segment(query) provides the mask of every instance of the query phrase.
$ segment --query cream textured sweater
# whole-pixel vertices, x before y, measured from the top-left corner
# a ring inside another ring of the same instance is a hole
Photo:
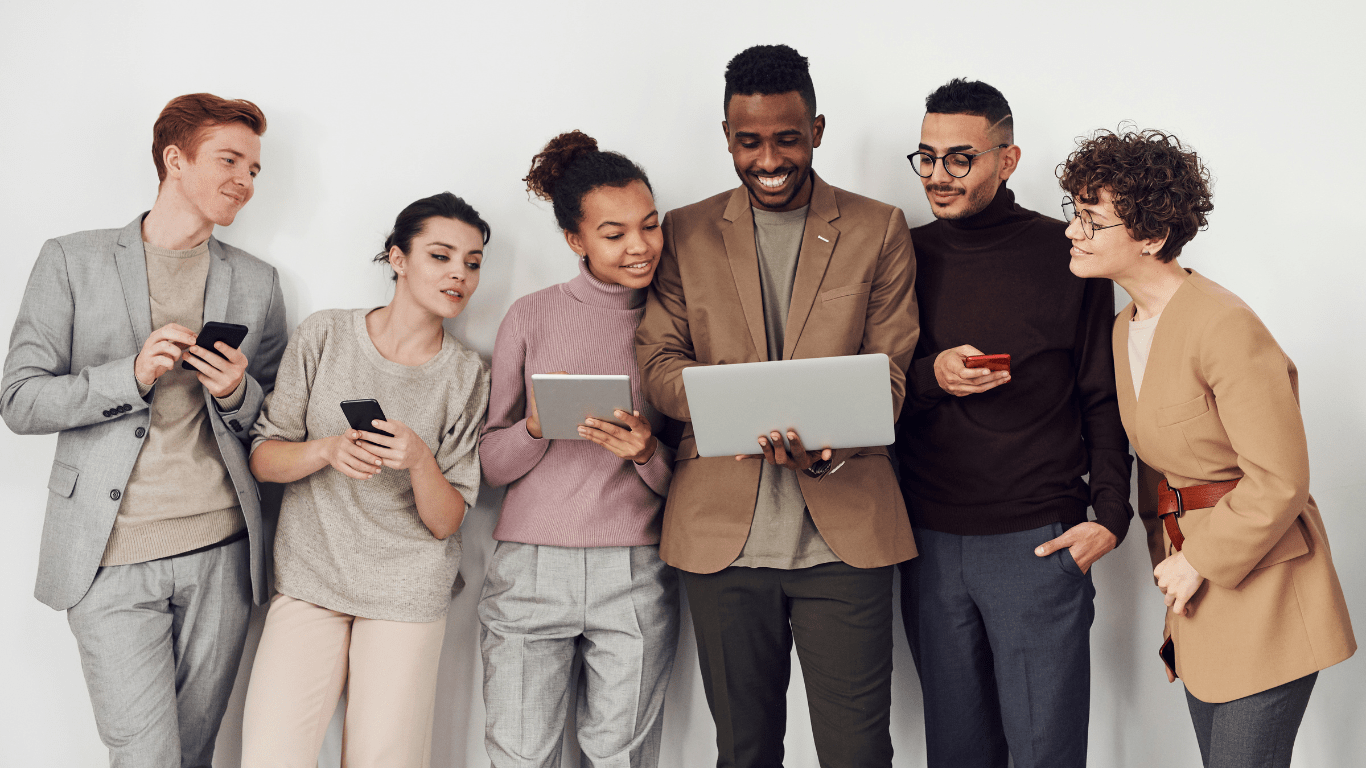
[[[283,594],[353,616],[393,621],[426,622],[444,618],[457,582],[461,543],[459,532],[442,541],[434,538],[419,516],[408,471],[385,469],[369,480],[355,480],[328,466],[285,486],[274,550],[276,589]],[[349,399],[377,399],[387,418],[405,423],[428,445],[444,475],[473,508],[481,481],[477,443],[487,407],[489,388],[488,365],[448,332],[439,353],[419,366],[405,366],[382,357],[365,329],[369,309],[321,310],[299,324],[283,356],[276,382],[253,429],[253,450],[269,438],[298,442],[344,433],[349,427],[339,402]]]

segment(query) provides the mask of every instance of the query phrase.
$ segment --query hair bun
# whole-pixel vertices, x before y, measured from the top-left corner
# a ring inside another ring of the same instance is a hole
[[[598,141],[576,129],[557,136],[550,140],[539,154],[534,156],[527,176],[523,178],[529,192],[546,201],[553,201],[555,187],[572,163],[581,156],[598,151]]]

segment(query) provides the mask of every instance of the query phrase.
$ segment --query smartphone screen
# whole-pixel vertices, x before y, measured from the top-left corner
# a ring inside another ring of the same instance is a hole
[[[371,422],[375,420],[387,420],[377,400],[372,399],[344,400],[340,404],[351,428],[385,436],[394,437],[391,433],[374,427]]]
[[[248,327],[243,325],[211,321],[204,324],[202,330],[197,334],[196,345],[214,354],[218,354],[215,345],[217,341],[222,341],[235,349],[241,344],[248,332]],[[183,359],[180,366],[184,369],[194,371],[199,370]]]

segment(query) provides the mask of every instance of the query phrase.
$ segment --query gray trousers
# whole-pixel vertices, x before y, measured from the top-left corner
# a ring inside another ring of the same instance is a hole
[[[918,557],[903,566],[903,618],[923,690],[928,768],[1006,768],[1008,753],[1017,768],[1078,768],[1086,764],[1090,680],[1089,631],[1094,615],[1091,575],[1082,573],[1066,548],[1040,559],[1033,548],[1060,535],[1065,529],[1058,523],[1012,534],[964,536],[917,529]]]
[[[1294,742],[1318,674],[1315,673],[1265,691],[1225,703],[1212,704],[1199,701],[1187,691],[1186,695],[1204,766],[1208,768],[1289,768]]]
[[[559,768],[571,686],[577,685],[577,736],[582,755],[581,765],[596,768],[652,768],[658,764],[664,699],[674,659],[678,634],[679,604],[676,571],[659,559],[658,546],[574,548],[499,542],[489,566],[479,606],[486,714],[486,747],[494,768],[529,767]],[[570,678],[576,656],[583,662],[577,681]]]
[[[110,765],[116,768],[210,768],[215,740],[232,691],[247,632],[251,606],[248,540],[244,540],[192,554],[135,564],[100,568],[88,593],[68,611],[68,621],[77,642],[99,734],[110,753]]]

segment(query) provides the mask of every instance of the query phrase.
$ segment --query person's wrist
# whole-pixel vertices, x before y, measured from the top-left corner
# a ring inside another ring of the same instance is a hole
[[[819,478],[829,471],[832,460],[821,458],[813,462],[806,468],[802,471],[810,477]]]
[[[437,474],[441,474],[434,455],[428,452],[424,451],[422,456],[419,456],[412,466],[408,468],[410,475]]]
[[[657,449],[657,439],[651,435],[645,447],[633,460],[636,464],[641,465],[648,463],[651,460]]]

